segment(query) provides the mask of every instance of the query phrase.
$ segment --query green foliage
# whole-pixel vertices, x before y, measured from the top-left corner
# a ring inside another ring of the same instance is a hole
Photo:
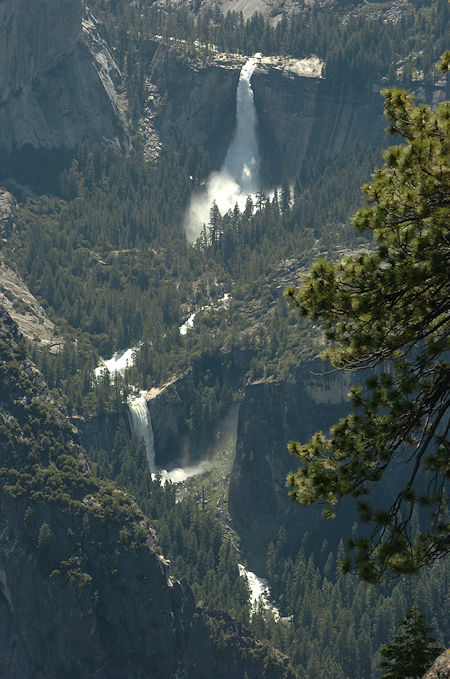
[[[0,447],[0,493],[2,505],[15,534],[29,550],[30,558],[35,558],[42,575],[60,581],[61,585],[85,589],[94,597],[92,586],[93,573],[98,574],[98,560],[104,558],[108,563],[116,563],[125,550],[136,549],[145,543],[149,535],[148,523],[129,496],[109,481],[102,481],[86,472],[86,463],[83,452],[74,442],[74,431],[48,396],[44,382],[24,353],[23,348],[9,337],[9,349],[0,362],[0,417],[6,434]]]
[[[124,418],[117,429],[112,449],[109,454],[103,450],[90,450],[89,455],[95,473],[104,478],[112,479],[131,492],[157,532],[160,550],[169,561],[172,573],[180,580],[186,580],[193,590],[197,601],[203,601],[209,608],[226,611],[240,622],[247,622],[249,617],[248,588],[245,579],[240,576],[235,552],[214,512],[204,512],[193,499],[188,498],[177,500],[175,487],[169,483],[161,486],[160,479],[151,480],[143,442],[130,435]],[[118,538],[123,546],[128,545],[130,537],[127,531],[122,530]]]
[[[436,638],[431,635],[432,629],[426,625],[424,617],[419,611],[417,607],[412,607],[401,622],[402,632],[393,638],[392,642],[381,650],[382,659],[380,666],[386,670],[380,679],[420,679],[430,667],[435,659],[444,649],[435,645]]]
[[[180,223],[191,191],[210,171],[206,152],[184,139],[164,151],[157,164],[146,164],[138,141],[128,157],[87,144],[80,145],[74,162],[63,171],[53,196],[29,199],[16,213],[17,229],[5,252],[69,340],[60,354],[34,353],[56,396],[65,392],[70,412],[102,414],[121,411],[130,383],[150,388],[174,372],[195,364],[196,357],[221,347],[241,347],[256,354],[248,374],[252,380],[289,369],[302,343],[286,305],[275,305],[280,293],[274,281],[281,261],[293,252],[306,253],[316,245],[321,251],[368,241],[364,233],[349,230],[348,217],[357,204],[356,188],[375,163],[375,152],[358,145],[338,158],[322,156],[314,169],[304,168],[295,182],[291,203],[287,181],[271,200],[260,191],[255,204],[220,216],[216,211],[196,249],[186,244]],[[245,22],[241,14],[206,11],[197,17],[185,9],[116,1],[93,0],[93,9],[104,17],[123,74],[132,118],[137,122],[147,101],[145,80],[149,73],[163,97],[173,83],[165,55],[171,44],[183,57],[209,60],[211,42],[223,49],[300,56],[314,52],[327,61],[327,77],[350,81],[396,77],[407,80],[420,71],[430,81],[431,66],[445,34],[449,3],[419,3],[396,24],[351,13],[344,23],[341,13],[305,11],[275,22],[257,15]],[[22,356],[0,341],[1,370],[13,376],[27,392],[7,421],[0,423],[2,440],[0,480],[9,502],[29,501],[25,525],[34,546],[37,535],[48,556],[44,563],[52,578],[64,578],[75,587],[90,587],[88,548],[98,556],[111,547],[108,558],[135,548],[148,539],[148,528],[129,497],[108,481],[86,477],[66,447],[68,433],[55,424],[48,402],[37,396],[32,380],[20,371]],[[355,677],[355,663],[365,677],[377,676],[368,662],[376,646],[387,641],[381,630],[391,632],[394,618],[406,612],[401,591],[386,592],[377,599],[353,579],[334,579],[336,558],[330,554],[321,574],[312,561],[287,559],[275,545],[269,571],[275,595],[293,622],[276,623],[269,613],[259,610],[253,626],[290,654],[302,674],[310,679]],[[238,572],[235,555],[214,516],[200,510],[193,501],[176,502],[174,487],[162,488],[149,477],[143,443],[132,438],[122,420],[111,452],[91,451],[91,463],[97,474],[132,490],[162,538],[158,549],[170,558],[173,574],[190,582],[199,600],[228,611],[241,620],[248,620],[248,590]],[[190,416],[192,426],[206,426],[214,414],[227,408],[232,396],[227,381],[206,371],[195,380]],[[142,339],[135,366],[124,378],[91,380],[99,358]],[[186,318],[186,309],[205,306],[225,292],[232,292],[233,302],[225,313],[208,312],[198,316],[193,331],[181,339],[177,326]],[[53,523],[48,536],[45,506],[59,509],[66,517],[76,517],[62,534]],[[433,598],[439,577],[433,572],[434,589],[418,588],[413,597]],[[114,537],[102,543],[101,526],[115,526]],[[365,396],[354,390],[353,401],[363,403]],[[372,620],[363,615],[367,608],[376,609]],[[393,388],[384,382],[376,387],[382,392]],[[411,494],[405,493],[400,500],[411,504]]]
[[[388,78],[392,81],[396,78],[405,82],[420,78],[430,82],[435,76],[434,65],[445,48],[450,14],[446,0],[431,3],[419,2],[401,9],[401,16],[392,21],[391,3],[382,4],[380,11],[373,10],[373,3],[345,2],[352,8],[343,15],[342,1],[337,7],[304,8],[291,14],[282,13],[276,21],[257,12],[245,21],[241,12],[221,13],[217,7],[199,9],[200,3],[195,3],[191,10],[184,6],[162,8],[154,4],[137,6],[122,0],[112,9],[97,0],[92,8],[100,14],[108,27],[110,40],[114,43],[120,66],[127,77],[127,93],[133,110],[142,109],[145,98],[144,85],[146,70],[137,55],[145,55],[148,60],[152,60],[162,42],[184,58],[207,64],[215,49],[249,55],[259,51],[267,55],[288,55],[300,58],[315,53],[326,62],[326,76],[357,85]],[[171,86],[171,75],[165,63],[163,68],[156,57],[151,76],[162,91]]]
[[[108,356],[138,340],[143,340],[139,358],[139,375],[134,374],[134,382],[141,380],[144,388],[163,378],[185,358],[178,326],[182,323],[180,303],[204,269],[201,256],[187,247],[181,225],[191,186],[190,174],[199,175],[200,152],[193,146],[181,144],[177,152],[167,149],[155,167],[146,163],[138,143],[130,157],[82,143],[70,170],[61,174],[61,190],[64,200],[44,196],[29,200],[17,210],[17,222],[20,227],[5,248],[5,255],[21,272],[30,288],[60,325],[68,340],[62,352],[56,355],[35,350],[34,357],[43,371],[51,388],[58,388],[60,398],[64,393],[70,412],[109,412],[117,407],[127,386],[122,380],[110,385],[108,376],[93,383],[92,371],[98,363],[98,354]]]
[[[297,553],[291,554],[291,545],[287,543],[284,531],[279,530],[277,537],[267,550],[267,571],[273,596],[281,610],[282,618],[277,622],[268,610],[259,609],[250,621],[252,630],[258,638],[268,638],[275,646],[288,655],[299,677],[306,679],[379,679],[382,672],[380,668],[380,651],[395,636],[397,623],[413,605],[419,606],[427,620],[431,622],[442,645],[450,643],[448,624],[448,585],[450,558],[442,559],[413,578],[402,577],[376,587],[362,581],[354,574],[342,575],[338,566],[345,550],[342,541],[336,551],[330,551],[326,540],[316,552],[316,557],[310,555],[302,546]]]
[[[319,246],[326,248],[337,242],[348,243],[355,239],[345,222],[357,202],[357,184],[367,176],[375,155],[359,144],[337,159],[325,157],[319,163],[324,172],[303,170],[297,181],[291,208],[281,198],[263,202],[254,214],[245,210],[219,216],[220,228],[215,240],[208,234],[204,243],[195,248],[187,245],[179,229],[185,204],[173,205],[173,195],[186,195],[186,180],[192,171],[199,179],[196,149],[185,143],[175,153],[169,149],[154,168],[144,162],[139,147],[129,158],[82,143],[70,170],[62,173],[61,184],[65,200],[45,197],[29,200],[17,212],[18,230],[5,248],[5,254],[21,272],[33,293],[39,298],[68,340],[57,355],[33,348],[33,356],[57,398],[64,399],[70,414],[102,415],[120,410],[132,383],[145,389],[163,382],[174,372],[195,366],[197,356],[224,347],[257,348],[264,363],[254,362],[251,374],[256,377],[289,369],[300,340],[294,324],[294,315],[272,313],[281,290],[273,282],[280,260],[292,251],[306,252],[319,239]],[[228,386],[205,379],[195,386],[190,419],[193,426],[202,426],[229,406],[231,395]],[[135,366],[124,376],[93,378],[99,355],[106,356],[139,340],[143,342],[136,351]],[[196,317],[195,328],[183,337],[178,328],[192,304],[204,310]],[[214,302],[227,291],[241,301],[241,310],[214,308]],[[247,316],[245,307],[261,294],[265,305],[255,304]],[[255,315],[263,321],[255,326]],[[288,195],[289,185],[280,193]],[[269,319],[261,319],[269,311]]]
[[[287,182],[279,193],[277,189],[271,199],[260,192],[261,201],[250,209],[241,212],[237,206],[222,216],[216,208],[198,243],[201,250],[225,267],[241,287],[253,283],[267,273],[271,266],[295,252],[304,252],[312,249],[316,244],[327,251],[337,245],[352,245],[365,239],[346,226],[352,212],[357,208],[359,199],[358,178],[363,181],[368,177],[373,164],[379,157],[375,150],[357,143],[338,157],[322,155],[314,169],[304,168],[295,179],[292,200],[288,201],[286,197],[291,191]]]
[[[426,105],[415,106],[409,93],[393,89],[384,91],[386,112],[392,133],[401,136],[406,143],[386,150],[384,167],[373,175],[372,182],[363,187],[370,206],[359,210],[354,217],[355,228],[372,233],[376,248],[356,257],[348,257],[336,264],[319,258],[298,290],[290,288],[286,293],[303,314],[324,322],[331,345],[323,355],[339,368],[362,369],[380,366],[367,382],[366,391],[354,386],[349,395],[356,410],[333,427],[330,438],[318,432],[308,444],[290,443],[290,451],[299,456],[304,466],[288,477],[291,498],[306,504],[323,500],[326,504],[325,516],[333,516],[333,507],[343,496],[363,497],[358,506],[363,522],[375,521],[373,532],[348,543],[357,553],[355,561],[345,560],[346,571],[355,565],[362,579],[377,582],[385,571],[392,575],[410,573],[448,552],[449,525],[446,510],[445,484],[449,474],[449,398],[450,368],[445,356],[449,346],[448,318],[450,309],[448,266],[450,259],[450,176],[449,169],[450,103],[440,104],[435,113]],[[389,508],[377,512],[365,498],[372,487],[390,472],[404,479],[403,487]],[[427,507],[428,521],[421,532],[414,532],[411,519],[416,505]],[[405,466],[399,471],[399,455]]]
[[[37,545],[39,550],[44,550],[49,544],[51,540],[52,536],[52,532],[50,527],[48,523],[44,521],[41,525],[39,532]]]

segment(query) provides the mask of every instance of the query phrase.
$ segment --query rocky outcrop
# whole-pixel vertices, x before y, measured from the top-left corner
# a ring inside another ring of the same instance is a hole
[[[380,149],[389,143],[380,92],[383,84],[368,82],[352,83],[347,80],[323,77],[324,65],[317,57],[298,59],[284,57],[262,56],[252,77],[252,85],[258,117],[258,133],[262,157],[262,183],[271,186],[279,183],[284,173],[292,179],[306,166],[310,168],[324,162],[324,156],[336,156],[346,151],[359,142],[365,146]],[[160,111],[152,120],[162,142],[172,141],[179,142],[186,133],[208,151],[215,169],[222,165],[235,125],[235,100],[239,72],[246,60],[246,56],[213,52],[197,58],[185,56],[182,43],[178,47],[175,43],[171,46],[160,44],[156,50],[152,66],[152,77],[157,84],[161,78],[165,83],[165,95],[159,103]],[[444,83],[435,87],[418,87],[416,94],[419,100],[436,103],[445,99],[447,95]]]
[[[261,574],[265,573],[267,548],[271,542],[276,542],[278,530],[282,528],[286,535],[286,549],[294,558],[301,546],[319,562],[321,548],[325,539],[333,552],[341,539],[345,542],[351,535],[356,520],[359,534],[370,533],[374,524],[361,525],[355,499],[346,497],[339,503],[334,520],[323,519],[321,504],[306,506],[291,502],[286,485],[286,475],[299,467],[299,459],[288,454],[287,445],[289,441],[308,442],[316,431],[322,431],[327,434],[331,426],[352,409],[347,395],[353,384],[364,384],[370,373],[366,371],[354,372],[334,369],[320,360],[304,361],[284,380],[262,380],[247,387],[240,405],[237,434],[236,454],[229,487],[229,509],[234,527],[241,537],[241,548],[250,568]],[[374,486],[368,485],[368,497],[374,509],[390,507],[402,487],[402,481],[411,471],[411,462],[405,454],[393,458],[388,472]],[[423,476],[420,482],[425,493],[430,479]]]
[[[0,256],[0,307],[5,308],[17,324],[21,332],[26,339],[41,348],[46,348],[52,353],[58,352],[64,343],[63,337],[59,336],[55,327],[43,308],[32,294],[18,273],[14,271],[4,263]],[[0,196],[0,210],[1,208],[1,194]]]
[[[214,64],[192,63],[178,55],[166,46],[160,45],[156,51],[152,64],[152,78],[157,84],[162,80],[165,85],[165,93],[159,114],[155,119],[155,125],[163,143],[179,143],[185,134],[207,150],[213,162],[219,166],[223,160],[232,135],[235,122],[235,103],[236,89],[239,76],[239,65],[234,69],[217,68]]]
[[[292,178],[307,164],[314,167],[322,154],[339,155],[358,143],[368,147],[381,149],[393,143],[392,138],[386,132],[386,120],[383,114],[383,99],[379,91],[386,85],[368,82],[352,83],[345,79],[341,80],[330,78],[315,77],[314,68],[319,69],[320,63],[310,60],[311,74],[306,77],[306,65],[303,69],[284,68],[275,63],[264,67],[264,62],[255,72],[252,79],[255,103],[258,112],[259,130],[264,172],[267,179],[277,182],[283,171]],[[416,86],[411,89],[416,99],[434,106],[448,99],[448,86],[444,81],[434,86]]]
[[[267,17],[271,17],[275,23],[283,16],[294,12],[298,12],[299,8],[299,3],[295,0],[200,0],[193,4],[196,10],[212,12],[219,7],[225,16],[229,12],[242,12],[244,19],[250,19],[255,12],[260,13]],[[326,7],[334,4],[332,0],[309,0],[305,4],[320,7]],[[157,0],[158,4],[164,8],[167,4],[167,0]],[[170,4],[179,4],[179,0],[170,0]]]
[[[123,108],[115,90],[120,74],[106,45],[99,35],[95,20],[86,12],[82,23],[82,0],[30,0],[3,0],[0,4],[0,148],[3,154],[29,147],[36,149],[73,149],[82,139],[99,142],[104,141],[119,147],[128,144],[124,126]]]
[[[283,172],[293,178],[298,174],[305,162],[313,166],[322,153],[339,154],[357,142],[379,146],[382,141],[385,125],[379,88],[369,83],[357,88],[345,83],[322,78],[323,63],[316,56],[301,60],[288,58],[263,56],[252,77],[255,105],[258,113],[259,139],[263,158],[262,166],[263,182],[269,185],[280,182]],[[156,52],[153,62],[153,75],[158,81],[159,63],[164,60],[164,77],[167,81],[167,90],[159,116],[155,116],[155,124],[162,141],[180,141],[184,132],[207,149],[215,166],[221,167],[235,126],[235,99],[239,72],[247,58],[237,55],[213,54],[196,61],[178,54],[162,44]]]
[[[306,162],[313,167],[323,152],[332,156],[342,153],[357,142],[361,142],[368,146],[380,146],[383,142],[385,122],[379,88],[368,84],[358,88],[351,86],[347,83],[314,77],[296,76],[271,67],[264,72],[260,69],[255,72],[252,81],[256,108],[258,112],[259,134],[266,180],[278,182],[284,171],[290,177],[296,176]]]
[[[197,392],[202,389],[201,381],[207,373],[223,387],[227,388],[232,392],[236,392],[240,387],[242,378],[246,371],[254,352],[242,350],[228,351],[206,353],[193,362],[192,369],[185,375],[168,383],[160,388],[151,389],[148,393],[148,405],[152,419],[157,467],[168,468],[174,465],[187,464],[193,462],[197,462],[205,456],[205,452],[211,449],[212,442],[216,441],[223,424],[222,420],[232,403],[227,404],[219,415],[215,412],[199,427],[192,406]]]
[[[0,570],[0,675],[10,678],[59,679],[63,677],[90,679],[171,679],[178,676],[188,679],[230,679],[247,674],[250,679],[292,677],[285,656],[270,650],[228,619],[196,607],[191,590],[170,578],[167,561],[156,551],[157,538],[144,515],[125,492],[92,476],[75,430],[53,403],[40,373],[27,358],[17,326],[6,312],[0,311]]]
[[[18,273],[5,264],[0,254],[0,308],[3,307],[17,324],[23,336],[29,341],[36,344],[41,348],[46,347],[52,354],[60,350],[64,340],[59,336],[53,323],[48,317],[43,308],[32,294]],[[14,211],[16,207],[16,201],[13,195],[5,189],[0,188],[0,239],[6,242],[15,228],[14,219]]]
[[[450,679],[450,649],[448,649],[439,656],[433,664],[429,671],[424,675],[423,679]]]
[[[0,101],[3,105],[11,96],[25,90],[29,90],[36,78],[41,78],[52,69],[56,67],[63,58],[73,52],[81,37],[81,23],[82,7],[81,0],[54,0],[43,2],[39,0],[1,0],[0,5],[0,88]]]

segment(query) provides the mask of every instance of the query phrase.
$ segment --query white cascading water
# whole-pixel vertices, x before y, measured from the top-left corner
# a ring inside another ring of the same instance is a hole
[[[237,89],[236,102],[236,128],[233,139],[229,147],[223,167],[219,172],[213,172],[208,179],[205,190],[193,195],[185,219],[185,229],[189,241],[194,242],[200,235],[203,225],[209,222],[210,210],[214,200],[222,214],[235,207],[236,202],[243,210],[248,195],[255,194],[259,187],[259,168],[260,164],[257,134],[257,118],[253,94],[250,81],[255,68],[261,56],[258,52],[254,57],[249,58],[241,71]]]
[[[280,612],[277,606],[272,602],[270,590],[268,581],[247,570],[242,564],[238,564],[240,576],[246,577],[250,591],[250,612],[251,616],[256,612],[259,602],[261,602],[263,607],[268,610],[271,610],[276,621],[280,618]]]
[[[257,54],[248,60],[241,71],[236,94],[236,130],[232,141],[227,152],[223,170],[239,186],[239,192],[245,196],[255,192],[258,188],[259,174],[259,153],[257,135],[257,116],[254,104],[254,97],[250,80],[261,54]]]
[[[128,397],[128,404],[130,415],[131,426],[133,434],[140,437],[144,440],[150,473],[156,472],[154,441],[154,437],[150,413],[147,401],[144,395],[145,391],[136,395]]]
[[[136,353],[141,343],[140,342],[137,346],[115,352],[113,356],[108,360],[101,358],[100,360],[100,364],[95,370],[95,376],[100,377],[103,372],[106,371],[112,375],[116,373],[124,374],[126,368],[131,367],[134,363]]]

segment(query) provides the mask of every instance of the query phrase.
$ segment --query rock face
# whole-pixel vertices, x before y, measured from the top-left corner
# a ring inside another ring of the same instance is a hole
[[[450,679],[450,649],[448,649],[438,657],[428,672],[424,675],[423,679]]]
[[[338,154],[356,142],[379,146],[383,138],[385,122],[379,88],[367,83],[357,88],[346,83],[328,80],[321,77],[323,64],[316,57],[300,60],[263,57],[251,78],[258,118],[258,130],[262,159],[262,179],[265,184],[279,183],[284,173],[293,179],[306,161],[312,167],[321,153]],[[237,82],[245,57],[229,55],[216,55],[204,63],[189,62],[177,56],[166,47],[160,46],[156,52],[153,63],[154,73],[158,72],[158,64],[163,61],[168,85],[166,97],[155,123],[162,141],[180,141],[184,132],[196,140],[208,151],[216,168],[222,165],[235,125],[235,107]]]
[[[236,64],[234,68],[223,69],[211,64],[204,65],[190,63],[177,56],[174,52],[162,45],[156,51],[152,64],[153,76],[157,81],[162,77],[166,82],[167,91],[159,113],[154,122],[163,143],[172,142],[180,142],[184,134],[204,147],[217,167],[221,165],[230,141],[235,122],[235,103],[236,89],[239,77],[240,64]]]
[[[191,408],[196,391],[202,389],[201,378],[207,373],[223,387],[235,392],[240,388],[242,378],[248,368],[253,352],[244,350],[235,350],[215,353],[206,353],[194,361],[190,372],[158,389],[150,390],[148,405],[152,420],[157,467],[166,468],[183,463],[197,462],[204,457],[206,451],[211,449],[212,443],[218,439],[226,414],[232,402],[219,417],[215,416],[209,418],[201,427],[195,426],[195,416]],[[189,419],[192,424],[188,426]]]
[[[379,146],[383,139],[385,124],[382,102],[378,89],[366,84],[358,88],[342,83],[320,78],[289,75],[275,68],[259,68],[255,73],[252,80],[255,102],[258,113],[260,143],[263,156],[263,167],[266,180],[278,182],[284,171],[290,177],[294,177],[306,162],[313,167],[322,152],[337,156],[358,141],[370,146]]]
[[[353,381],[349,373],[332,373],[324,375],[324,364],[318,361],[302,365],[286,382],[260,382],[248,385],[239,409],[236,455],[229,488],[229,508],[234,526],[241,537],[241,546],[251,568],[262,575],[265,571],[265,556],[269,543],[276,540],[277,531],[282,525],[286,530],[295,550],[299,548],[303,541],[314,537],[314,533],[320,531],[321,539],[327,538],[331,546],[336,542],[336,525],[321,518],[321,508],[295,506],[288,497],[285,481],[287,472],[297,468],[296,462],[287,451],[288,440],[307,441],[315,431],[327,429],[348,412],[349,404],[346,396]],[[355,517],[351,512],[350,530]]]
[[[38,302],[19,275],[5,264],[0,257],[0,306],[4,307],[18,325],[21,332],[27,340],[42,348],[47,348],[52,353],[57,353],[64,343],[63,338],[57,334],[54,324],[48,317],[43,308]]]
[[[16,202],[12,194],[0,187],[0,239],[6,240],[13,230],[14,228],[14,210],[16,206]]]
[[[276,542],[279,527],[285,531],[288,549],[294,558],[301,546],[318,559],[323,542],[327,540],[329,549],[335,550],[341,538],[345,541],[351,535],[355,521],[359,523],[358,533],[370,531],[373,524],[361,527],[355,502],[352,498],[346,498],[340,502],[334,521],[322,518],[322,505],[304,506],[291,501],[285,484],[287,472],[298,470],[299,460],[288,453],[287,444],[292,440],[307,443],[317,430],[328,434],[330,427],[351,410],[348,394],[350,387],[356,383],[363,385],[370,373],[333,370],[320,360],[302,363],[285,381],[261,381],[247,386],[240,406],[237,433],[236,454],[229,487],[229,509],[234,527],[241,537],[241,547],[250,567],[259,574],[265,574],[267,548],[271,542]],[[402,480],[410,473],[411,464],[405,455],[393,460],[390,470],[370,492],[370,500],[374,507],[389,507],[399,492]],[[424,492],[429,480],[423,477]]]
[[[0,73],[0,100],[3,104],[11,95],[30,88],[35,78],[40,78],[57,65],[63,57],[72,53],[81,37],[81,19],[82,9],[81,0],[44,0],[1,0],[0,5],[0,62],[2,66]]]
[[[284,173],[292,179],[302,170],[303,166],[314,167],[324,153],[334,156],[346,151],[358,142],[367,147],[380,148],[392,143],[385,131],[386,120],[383,114],[382,85],[369,82],[353,84],[348,81],[322,77],[324,64],[316,57],[300,60],[278,57],[263,56],[255,70],[251,80],[258,119],[258,133],[262,158],[262,179],[264,184],[272,187],[280,182]],[[167,83],[167,91],[154,122],[162,141],[181,141],[183,134],[188,134],[208,151],[216,170],[222,165],[235,127],[236,89],[240,70],[247,59],[239,55],[217,54],[194,61],[177,54],[161,44],[156,51],[153,61],[153,77],[158,80],[158,73],[163,73]],[[448,95],[444,86],[419,88],[415,94],[419,100],[436,103],[445,99]]]
[[[95,21],[86,14],[82,25],[82,0],[29,0],[2,0],[0,4],[0,151],[8,153],[28,146],[35,149],[72,148],[84,138],[94,141],[107,141],[119,147],[128,144],[119,99],[112,84],[120,75],[106,46],[96,34]],[[100,70],[99,59],[103,65]]]
[[[59,352],[64,340],[56,334],[55,326],[47,316],[43,308],[32,294],[18,273],[14,271],[4,263],[2,256],[0,254],[0,306],[7,310],[13,319],[17,323],[22,334],[28,340],[48,349],[53,353]],[[14,219],[14,213],[16,206],[16,201],[13,195],[6,190],[0,187],[0,239],[6,242],[15,228]]]

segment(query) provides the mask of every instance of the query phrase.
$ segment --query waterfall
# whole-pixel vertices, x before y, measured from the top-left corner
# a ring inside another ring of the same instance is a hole
[[[154,442],[154,437],[150,413],[146,399],[144,395],[145,392],[141,392],[137,395],[128,397],[128,404],[130,415],[131,426],[133,434],[140,437],[144,440],[149,469],[152,474],[156,471]]]
[[[280,616],[280,612],[278,608],[271,599],[271,594],[268,581],[247,570],[242,564],[238,564],[239,570],[239,574],[247,579],[248,584],[250,591],[250,613],[251,617],[256,611],[260,601],[264,608],[272,611],[275,620],[279,620]]]
[[[256,55],[248,60],[241,71],[237,89],[236,102],[236,128],[234,136],[227,153],[223,170],[237,185],[241,194],[246,195],[256,192],[259,187],[259,153],[257,135],[257,116],[254,101],[253,91],[250,82],[260,54]]]
[[[254,57],[249,58],[241,70],[236,95],[236,127],[234,135],[227,152],[225,161],[221,170],[210,175],[204,190],[193,195],[185,217],[185,228],[188,239],[192,242],[196,240],[200,234],[204,224],[209,222],[210,210],[214,200],[222,214],[233,208],[237,202],[241,211],[245,206],[247,196],[254,193],[260,188],[259,170],[260,162],[257,135],[257,117],[251,85],[251,77],[261,55],[257,53]]]

